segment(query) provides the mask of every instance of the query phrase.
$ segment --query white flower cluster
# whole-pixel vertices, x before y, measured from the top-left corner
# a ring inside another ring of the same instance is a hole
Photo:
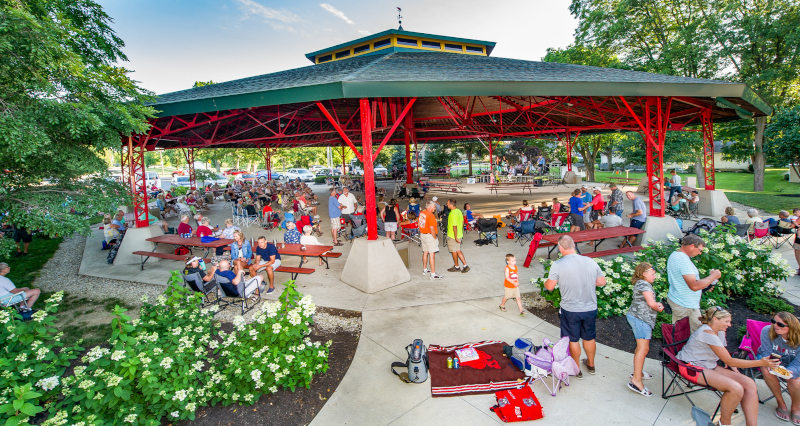
[[[117,350],[112,353],[110,358],[114,361],[119,361],[125,358],[125,351]]]
[[[233,319],[233,324],[234,328],[238,331],[242,331],[244,330],[246,326],[246,322],[244,318],[240,315],[238,315]]]
[[[173,362],[173,359],[170,357],[166,357],[160,362],[160,366],[165,369],[167,370],[170,369]]]
[[[68,415],[66,411],[58,411],[55,415],[51,417],[42,424],[42,426],[61,426],[66,424],[68,420],[67,419]]]
[[[48,313],[44,310],[40,310],[32,314],[32,319],[37,322],[42,322],[48,315]]]
[[[36,384],[37,386],[45,391],[49,391],[53,389],[59,385],[59,376],[52,376],[52,377],[40,379]]]
[[[36,359],[39,360],[43,360],[47,355],[50,351],[50,349],[44,346],[41,346],[43,347],[38,348],[36,352],[37,354]]]
[[[99,346],[96,346],[89,351],[86,356],[82,358],[82,361],[88,363],[92,363],[96,361],[106,355],[110,354],[110,350]]]
[[[272,329],[274,334],[278,334],[281,331],[282,327],[280,323],[275,323],[272,325]]]
[[[313,303],[310,295],[304,295],[299,302],[299,306],[302,307],[304,317],[310,317],[315,313],[316,309],[316,305]]]
[[[176,392],[172,399],[173,401],[177,400],[178,401],[184,401],[188,395],[188,394],[187,390],[182,389],[177,391]]]
[[[10,311],[7,309],[0,309],[0,324],[5,324],[9,322],[11,318]]]
[[[288,320],[291,325],[295,326],[299,325],[302,321],[301,313],[301,309],[302,308],[298,307],[288,312],[287,317]]]

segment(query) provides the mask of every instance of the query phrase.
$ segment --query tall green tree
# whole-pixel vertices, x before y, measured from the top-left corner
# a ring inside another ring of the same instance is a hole
[[[579,21],[575,43],[605,49],[617,55],[633,69],[698,78],[724,78],[745,82],[755,89],[767,102],[780,108],[798,103],[798,74],[800,67],[800,28],[799,4],[797,0],[690,0],[678,2],[662,0],[573,0],[570,10]],[[734,126],[735,132],[727,132],[738,140],[753,139],[753,156],[755,169],[754,190],[763,190],[764,160],[762,146],[766,117],[745,121],[745,126]]]
[[[110,27],[111,18],[92,0],[0,0],[0,171],[0,211],[7,212],[6,221],[32,229],[40,229],[47,235],[89,232],[86,221],[74,212],[85,213],[113,210],[127,199],[125,188],[103,177],[109,173],[103,157],[105,149],[118,149],[121,143],[120,134],[143,133],[148,129],[146,119],[154,114],[154,109],[142,105],[150,99],[150,94],[137,86],[128,76],[128,70],[115,64],[128,60],[122,52],[124,44]]]
[[[774,117],[766,131],[765,135],[768,142],[765,146],[766,155],[775,161],[779,165],[787,165],[800,177],[800,104],[793,107],[785,108],[778,112]]]

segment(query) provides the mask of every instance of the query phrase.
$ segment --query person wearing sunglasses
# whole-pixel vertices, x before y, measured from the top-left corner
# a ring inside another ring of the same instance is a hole
[[[720,411],[719,426],[731,426],[731,416],[740,403],[748,426],[757,426],[759,399],[755,382],[747,376],[728,368],[778,367],[781,361],[767,357],[755,360],[733,358],[726,349],[726,330],[731,327],[731,313],[720,307],[709,307],[700,318],[702,324],[690,337],[686,344],[677,355],[677,358],[696,367],[703,369],[702,374],[691,375],[681,374],[689,381],[697,384],[710,386],[723,393],[720,403]],[[722,361],[727,367],[719,366],[717,361]]]
[[[793,424],[800,425],[800,359],[797,355],[800,348],[800,322],[795,315],[787,312],[778,312],[771,320],[772,325],[764,328],[761,333],[761,344],[758,350],[758,358],[768,358],[772,353],[780,355],[780,364],[792,373],[792,378],[786,381],[789,395],[791,399],[791,412],[788,408],[782,395],[780,382],[777,376],[769,373],[767,369],[762,367],[762,375],[765,382],[774,395],[777,405],[775,416],[784,421],[791,420]]]
[[[657,313],[664,310],[663,304],[656,301],[652,283],[656,280],[656,274],[651,264],[642,261],[635,269],[631,281],[633,285],[633,295],[632,302],[626,317],[636,340],[636,347],[634,355],[634,371],[631,375],[631,380],[627,385],[629,389],[646,397],[652,396],[652,392],[643,385],[642,379],[652,379],[652,374],[643,371],[645,359],[649,351],[649,346],[652,335],[652,331],[655,326]]]

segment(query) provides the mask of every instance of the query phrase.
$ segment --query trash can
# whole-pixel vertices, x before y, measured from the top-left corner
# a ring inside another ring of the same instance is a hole
[[[402,241],[394,242],[395,247],[397,250],[407,269],[409,268],[409,242],[406,240]]]

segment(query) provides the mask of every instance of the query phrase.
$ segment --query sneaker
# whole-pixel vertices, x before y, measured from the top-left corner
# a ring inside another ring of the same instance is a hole
[[[422,274],[424,276],[428,275],[431,272],[427,269],[423,269]]]
[[[583,379],[583,376],[582,371],[578,373],[575,377],[576,379],[581,380]]]
[[[270,288],[265,292],[268,294],[272,293],[276,290],[275,289],[274,287]]]
[[[449,272],[455,272],[460,271],[460,268],[456,266],[454,266],[446,270]]]
[[[439,275],[434,272],[432,272],[430,276],[431,280],[440,279],[444,278],[442,277],[444,276]]]
[[[595,366],[589,366],[588,364],[588,360],[589,359],[586,358],[582,359],[582,363],[587,369],[589,373],[589,374],[594,375],[596,374],[596,371]]]
[[[18,252],[16,253],[15,253],[13,257],[19,257],[23,256],[23,253],[22,252]]]
[[[464,266],[461,270],[462,273],[465,273],[469,271],[470,270],[469,266]]]

